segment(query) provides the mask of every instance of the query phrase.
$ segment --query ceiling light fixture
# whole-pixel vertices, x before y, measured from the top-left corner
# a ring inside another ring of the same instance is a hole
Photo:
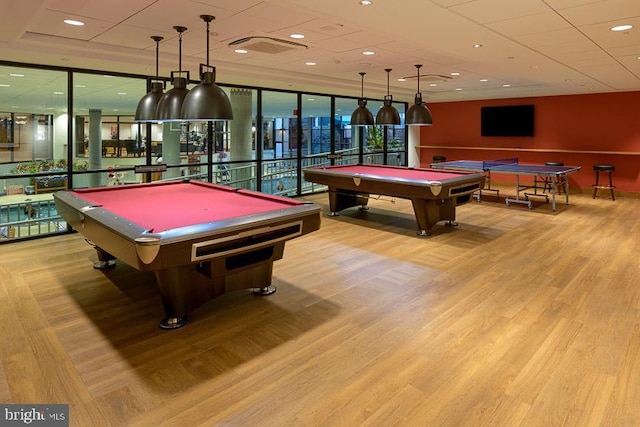
[[[616,32],[629,30],[633,28],[633,25],[625,24],[627,25],[621,25],[615,26],[610,28],[610,30]]]
[[[351,120],[350,122],[351,126],[370,126],[374,125],[374,119],[372,114],[370,110],[366,107],[368,101],[364,97],[364,90],[363,88],[365,72],[360,72],[361,80],[361,96],[358,100],[358,107],[354,111],[351,116]]]
[[[405,121],[407,125],[422,126],[429,126],[433,124],[432,114],[423,102],[420,90],[420,68],[423,66],[419,64],[415,66],[417,70],[417,91],[414,104],[407,111]]]
[[[215,77],[216,68],[209,65],[209,48],[210,24],[216,17],[209,15],[200,15],[200,17],[206,24],[207,41],[206,46],[206,64],[200,64],[200,69],[201,83],[197,85],[185,96],[182,108],[182,118],[187,121],[233,120],[233,113],[231,104],[227,95],[215,82]]]
[[[361,0],[359,1],[360,5],[365,6],[373,5],[371,4],[374,3],[370,0]]]
[[[171,73],[173,88],[166,92],[159,100],[157,110],[157,121],[183,121],[182,116],[182,106],[184,99],[188,92],[187,88],[187,82],[190,74],[186,72],[187,77],[182,77],[182,37],[187,28],[182,26],[175,26],[173,27],[179,34],[179,65],[177,73],[173,71]]]
[[[157,121],[157,107],[159,102],[163,95],[164,84],[159,79],[159,44],[163,37],[161,36],[151,36],[151,39],[156,42],[156,72],[155,81],[151,81],[149,92],[140,100],[136,109],[135,118],[135,122],[142,122]]]
[[[399,114],[396,108],[392,106],[393,99],[389,92],[389,74],[393,69],[384,69],[387,73],[387,94],[384,98],[383,107],[381,107],[376,116],[376,125],[401,125],[401,120]]]
[[[63,22],[69,25],[76,26],[83,26],[85,25],[84,22],[79,21],[70,19],[65,19]]]

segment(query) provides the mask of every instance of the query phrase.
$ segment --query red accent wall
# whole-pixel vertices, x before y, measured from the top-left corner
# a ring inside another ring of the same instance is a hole
[[[421,128],[420,146],[471,147],[474,149],[430,148],[420,148],[421,166],[426,167],[430,164],[434,155],[444,155],[449,160],[481,160],[516,157],[523,163],[543,163],[547,161],[558,161],[582,167],[580,172],[570,175],[571,186],[589,190],[595,181],[593,164],[604,163],[615,165],[614,184],[618,191],[640,193],[640,92],[524,98],[440,103],[428,104],[434,119],[434,126]],[[482,106],[517,105],[533,104],[535,108],[535,137],[480,137],[480,110]],[[606,153],[588,153],[593,151]]]

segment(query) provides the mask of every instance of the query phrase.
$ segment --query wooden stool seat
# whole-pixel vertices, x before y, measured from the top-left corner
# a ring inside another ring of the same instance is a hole
[[[611,198],[613,200],[615,200],[614,190],[615,186],[613,184],[612,177],[615,170],[615,166],[610,164],[596,164],[592,167],[596,174],[595,179],[595,183],[593,186],[593,198],[596,199],[598,189],[606,189],[610,190]],[[600,172],[608,173],[608,185],[601,185],[599,181],[600,177]]]
[[[445,156],[433,156],[432,159],[432,163],[439,163],[447,161]]]

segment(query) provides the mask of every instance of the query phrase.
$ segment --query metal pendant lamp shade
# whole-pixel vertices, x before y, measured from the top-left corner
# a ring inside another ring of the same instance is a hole
[[[418,91],[415,96],[415,103],[407,110],[406,114],[405,123],[411,126],[431,126],[433,122],[432,116],[430,110],[424,105],[420,91],[420,69],[423,65],[415,65],[418,71],[417,75],[418,83]]]
[[[206,67],[208,71],[204,70],[202,63],[200,67],[201,83],[191,89],[184,99],[182,106],[182,116],[185,121],[233,120],[233,113],[231,104],[227,95],[219,86],[215,84],[215,68],[209,66],[209,45],[210,23],[216,17],[209,15],[202,15],[199,17],[206,22],[207,36],[207,62]]]
[[[384,69],[387,73],[387,94],[384,98],[383,106],[378,112],[376,116],[376,125],[400,125],[401,121],[400,116],[396,108],[392,106],[393,99],[389,92],[389,74],[392,69]]]
[[[182,104],[188,92],[187,87],[187,78],[181,77],[182,35],[187,29],[186,27],[178,26],[174,26],[174,28],[179,34],[179,70],[176,78],[172,71],[172,76],[173,88],[166,92],[162,97],[158,103],[157,112],[158,121],[183,121],[182,114]]]
[[[159,101],[163,95],[163,82],[156,81],[151,83],[150,91],[140,100],[136,109],[135,118],[135,122],[148,122],[157,120],[157,106]],[[156,80],[159,80],[159,42],[164,38],[160,36],[153,36],[151,37],[156,43]]]
[[[358,107],[354,111],[351,116],[351,120],[350,122],[351,126],[370,126],[374,125],[374,119],[373,115],[370,110],[366,107],[367,103],[366,99],[364,97],[364,92],[363,87],[364,77],[366,73],[360,71],[361,79],[361,96],[358,100]]]

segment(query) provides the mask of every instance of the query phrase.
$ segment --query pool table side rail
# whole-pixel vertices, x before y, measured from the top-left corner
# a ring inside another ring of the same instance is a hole
[[[98,242],[101,249],[137,269],[144,271],[154,270],[203,261],[203,252],[208,242],[223,240],[229,245],[232,240],[256,240],[245,251],[272,244],[265,236],[270,236],[277,241],[288,240],[319,230],[321,218],[321,207],[315,204],[306,202],[275,211],[180,227],[157,233],[150,233],[146,229],[121,218],[100,207],[96,207],[71,192],[57,192],[54,197],[58,211],[70,226],[92,242]],[[208,251],[207,259],[222,255]],[[287,230],[293,234],[289,236],[282,234]],[[200,255],[195,258],[191,255],[197,251]],[[190,250],[184,250],[187,244]]]
[[[423,180],[411,180],[404,178],[397,178],[380,176],[373,174],[356,174],[346,173],[329,169],[309,168],[303,171],[305,180],[339,189],[356,190],[366,194],[378,194],[393,197],[408,198],[406,199],[430,197],[435,198],[457,197],[471,194],[483,188],[487,177],[482,173],[461,172],[459,177],[450,178],[444,183],[438,180],[429,181]],[[440,192],[444,187],[445,193]]]

